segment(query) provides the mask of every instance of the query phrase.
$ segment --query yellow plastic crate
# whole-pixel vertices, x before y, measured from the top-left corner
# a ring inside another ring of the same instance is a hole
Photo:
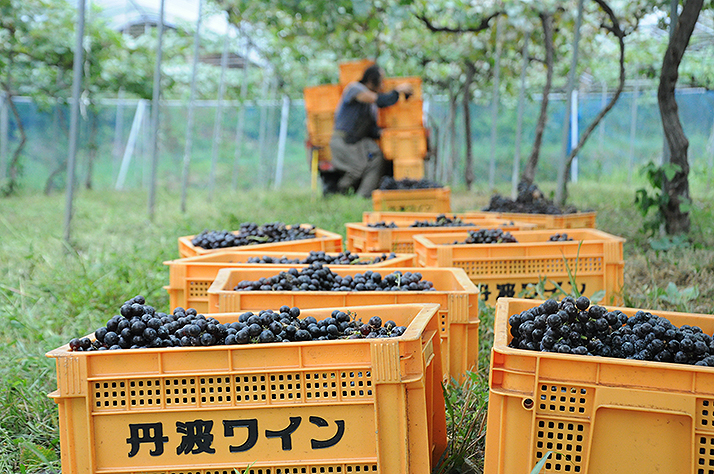
[[[592,211],[558,215],[497,212],[475,211],[469,211],[463,214],[475,216],[509,219],[537,224],[538,228],[547,229],[593,228],[596,228],[596,218],[597,212]]]
[[[378,126],[385,129],[401,129],[408,128],[423,127],[423,100],[412,97],[407,100],[401,98],[395,105],[378,109]]]
[[[307,129],[310,137],[321,136],[331,136],[334,126],[334,111],[332,112],[328,112],[312,113],[308,112],[306,117],[307,121]]]
[[[374,61],[366,59],[353,61],[345,62],[339,64],[339,84],[343,87],[351,82],[358,81],[362,78],[365,70],[370,66],[374,64]]]
[[[410,128],[391,128],[382,130],[381,137],[379,143],[384,156],[387,160],[412,162],[418,160],[423,160],[426,154],[427,150],[426,129],[421,126]],[[400,179],[395,175],[395,179]]]
[[[463,381],[466,372],[477,366],[479,337],[478,290],[461,269],[416,269],[423,275],[423,279],[433,282],[435,291],[233,291],[234,287],[242,280],[255,281],[263,277],[270,277],[294,267],[289,265],[266,269],[220,269],[209,291],[209,312],[234,312],[286,304],[290,306],[321,308],[360,305],[383,305],[421,303],[440,303],[439,315],[442,343],[442,363],[445,377]],[[332,271],[341,276],[363,273],[367,269],[330,267]],[[384,275],[399,271],[415,271],[414,267],[390,267],[379,271]]]
[[[305,88],[303,89],[306,114],[326,112],[334,113],[340,99],[342,91],[341,85],[333,84],[328,84]]]
[[[272,251],[299,252],[319,251],[334,252],[338,252],[342,251],[342,236],[338,234],[321,229],[315,228],[315,238],[259,244],[244,246],[230,247],[218,249],[205,249],[201,247],[194,246],[191,242],[195,235],[178,237],[178,248],[180,257],[190,257],[220,252],[228,250]]]
[[[377,189],[372,192],[372,197],[373,209],[376,211],[408,211],[446,213],[450,212],[451,208],[450,201],[451,192],[449,187],[442,188],[417,189],[395,190],[383,190]]]
[[[415,159],[407,160],[401,159],[398,161],[393,161],[393,177],[398,180],[408,178],[418,180],[424,178],[425,174],[423,158],[413,158]]]
[[[413,89],[413,93],[409,100],[415,99],[420,100],[422,99],[422,79],[419,77],[389,77],[383,79],[383,83],[382,88],[384,92],[388,92],[395,88],[398,84],[407,83],[411,84]],[[402,96],[399,101],[404,100]]]
[[[541,473],[620,474],[645,473],[692,474],[710,473],[714,459],[714,424],[712,420],[714,401],[714,371],[712,367],[522,350],[507,347],[511,338],[508,317],[538,305],[543,301],[503,298],[496,305],[494,341],[491,360],[484,472],[492,474],[526,474],[547,451],[554,451]],[[675,325],[697,325],[707,334],[714,332],[714,317],[707,315],[645,310],[668,319]],[[629,308],[609,308],[632,316],[638,310]]]
[[[604,304],[622,304],[621,290],[624,280],[624,267],[623,246],[625,239],[594,229],[568,229],[566,233],[574,241],[548,242],[549,236],[564,230],[539,230],[510,232],[519,242],[495,244],[454,244],[455,241],[464,241],[468,235],[466,231],[439,234],[426,232],[414,237],[414,249],[419,265],[429,267],[455,267],[464,269],[474,283],[480,286],[482,298],[490,305],[494,305],[497,298],[518,296],[530,284],[537,284],[541,278],[546,278],[545,291],[556,293],[557,289],[553,282],[557,283],[568,293],[571,289],[568,274],[568,267],[575,278],[580,293],[589,297],[601,290],[605,291]]]
[[[67,344],[46,354],[56,359],[58,389],[50,395],[59,406],[61,459],[63,474],[143,473],[231,474],[251,466],[251,473],[371,472],[428,474],[446,447],[446,435],[437,305],[411,305],[344,308],[364,319],[376,315],[409,328],[398,338],[297,342],[287,343],[82,352],[69,352]],[[301,315],[325,319],[333,309],[306,310]],[[222,323],[236,321],[239,314],[212,315]]]
[[[526,223],[505,219],[495,219],[491,217],[477,216],[466,213],[438,212],[424,212],[392,211],[387,210],[383,211],[365,211],[362,215],[362,224],[372,224],[384,221],[388,223],[393,222],[400,226],[408,226],[416,221],[434,221],[441,215],[445,215],[451,219],[456,218],[478,225],[482,222],[488,223],[495,222],[501,222],[504,226],[519,227],[515,230],[536,230],[538,226],[532,223]]]
[[[461,219],[467,223],[473,223],[475,226],[453,227],[409,227],[416,219],[407,219],[401,221],[397,218],[393,219],[382,219],[389,223],[394,221],[398,228],[374,228],[362,223],[346,223],[346,243],[347,249],[353,252],[382,252],[415,253],[414,246],[414,236],[421,234],[451,233],[462,230],[465,235],[467,230],[476,230],[480,228],[501,228],[505,230],[519,230],[524,226],[529,229],[530,224],[522,224],[496,219],[471,219],[465,217]],[[421,266],[427,266],[422,264],[418,261]]]
[[[195,309],[199,312],[206,312],[208,308],[208,290],[220,269],[241,267],[252,268],[271,268],[276,264],[252,264],[248,263],[249,258],[268,256],[277,259],[283,257],[291,259],[304,259],[309,256],[309,252],[264,252],[244,250],[226,250],[222,252],[180,259],[164,262],[169,268],[169,285],[164,287],[170,296],[170,308],[182,307]],[[330,268],[350,267],[369,269],[385,267],[411,267],[416,266],[416,254],[398,254],[395,258],[386,260],[375,264],[363,265],[330,265]],[[360,253],[360,258],[364,260],[371,260],[384,254],[382,253]],[[339,252],[328,252],[334,257]],[[292,264],[297,268],[307,266]]]
[[[329,145],[332,137],[332,130],[328,133],[322,134],[317,134],[309,135],[309,141],[311,145],[315,147],[319,147],[321,152],[329,154],[329,159],[326,160],[331,162],[331,154]]]

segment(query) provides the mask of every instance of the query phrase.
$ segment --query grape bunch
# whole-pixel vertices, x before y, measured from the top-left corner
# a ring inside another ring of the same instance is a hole
[[[559,215],[578,212],[576,208],[572,206],[559,207],[552,201],[546,198],[541,190],[534,183],[520,182],[517,187],[518,193],[516,200],[515,200],[496,194],[492,196],[488,206],[483,209],[484,211],[501,212],[512,212],[519,213]]]
[[[550,299],[538,306],[509,317],[510,332],[513,337],[509,347],[529,350],[609,357],[710,366],[714,366],[714,339],[696,326],[683,325],[678,328],[667,319],[644,311],[638,311],[630,318],[619,310],[609,311],[602,306],[590,305],[589,298],[581,296],[577,299],[566,297],[560,302]]]
[[[501,229],[480,229],[477,231],[468,230],[468,237],[463,241],[455,241],[454,244],[483,244],[506,243],[517,243],[516,238],[508,232],[505,232]]]
[[[241,314],[236,322],[222,323],[212,317],[197,313],[195,309],[175,308],[172,314],[158,312],[151,306],[146,305],[143,296],[137,296],[122,304],[119,315],[113,316],[106,325],[95,330],[94,341],[88,337],[71,339],[69,343],[70,351],[96,351],[125,349],[228,345],[254,343],[398,337],[406,331],[406,327],[397,325],[391,320],[382,324],[381,317],[373,316],[364,324],[352,314],[335,309],[329,317],[319,321],[310,316],[300,318],[301,310],[296,307],[282,306],[278,311],[264,310],[256,314],[249,312]]]
[[[456,216],[452,218],[447,217],[445,214],[441,214],[436,217],[435,221],[423,220],[425,221],[416,221],[409,227],[440,227],[463,226],[473,226],[476,224],[470,223],[466,223],[461,219]]]
[[[380,273],[369,270],[363,273],[358,273],[353,276],[347,275],[343,277],[335,273],[320,263],[315,263],[300,270],[293,268],[268,278],[264,277],[254,281],[244,280],[238,283],[233,289],[237,291],[435,291],[432,281],[422,280],[422,274],[418,272],[404,272],[396,271],[383,277]]]
[[[335,309],[329,317],[319,321],[311,316],[299,318],[300,312],[299,308],[295,307],[282,306],[278,313],[271,310],[264,310],[256,314],[249,312],[241,314],[237,323],[230,324],[239,331],[235,334],[236,342],[230,344],[304,341],[346,339],[381,338],[401,336],[406,330],[406,326],[397,326],[395,322],[390,320],[382,324],[382,319],[378,316],[372,316],[366,324],[349,313]]]
[[[387,223],[386,221],[378,221],[380,222],[372,223],[368,223],[367,226],[373,228],[398,228],[399,226],[394,222]]]
[[[392,176],[384,176],[381,180],[379,186],[379,190],[398,190],[421,189],[443,188],[443,185],[431,180],[425,179],[416,180],[408,178],[404,178],[396,181]]]
[[[549,241],[573,241],[573,238],[570,238],[567,233],[557,233],[549,237]]]
[[[234,232],[226,231],[204,230],[190,241],[194,246],[206,249],[214,249],[241,246],[315,238],[315,227],[297,224],[288,226],[281,222],[277,222],[260,225],[252,222],[240,223],[239,230]]]
[[[374,264],[396,258],[396,254],[392,252],[389,254],[383,253],[382,255],[367,259],[363,258],[358,254],[351,253],[350,251],[342,252],[334,256],[327,254],[323,251],[310,251],[309,256],[303,259],[297,258],[292,259],[285,257],[280,257],[276,258],[268,256],[252,257],[248,258],[248,263],[257,264],[307,264],[318,263],[337,265],[363,265]]]
[[[420,227],[452,227],[475,226],[473,223],[466,223],[455,215],[451,218],[443,214],[439,214],[434,221],[426,220],[421,221],[417,220],[408,226],[411,228]],[[376,223],[367,224],[368,227],[377,228],[398,228],[399,226],[395,222],[387,223],[384,221],[380,221]]]

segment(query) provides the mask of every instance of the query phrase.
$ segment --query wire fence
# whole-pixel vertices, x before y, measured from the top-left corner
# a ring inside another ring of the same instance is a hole
[[[214,146],[214,129],[218,104],[214,101],[196,101],[193,131],[187,130],[187,103],[167,101],[162,103],[159,137],[158,188],[180,189],[186,138],[192,132],[193,144],[190,155],[189,186],[198,188],[235,189],[265,188],[285,186],[311,186],[304,103],[296,100],[285,106],[284,101],[236,103],[224,101],[217,142]],[[141,189],[149,186],[151,154],[150,101],[106,99],[91,105],[83,104],[77,164],[77,185],[100,189]],[[659,163],[664,145],[655,90],[626,92],[594,132],[578,157],[578,177],[585,179],[609,179],[628,182],[636,176],[640,167],[650,161]],[[37,192],[65,189],[69,108],[65,105],[42,106],[28,98],[18,97],[13,99],[28,138],[20,159],[19,185],[23,189]],[[441,97],[425,100],[426,116],[435,157],[426,164],[427,176],[453,186],[463,184],[465,147],[463,115],[460,103],[456,110],[455,127],[449,126],[449,102]],[[689,141],[689,162],[693,171],[703,170],[710,179],[714,165],[714,92],[685,88],[677,93],[680,117]],[[499,106],[495,155],[496,183],[510,183],[515,149],[517,103],[504,101]],[[471,103],[471,127],[476,186],[487,185],[491,155],[491,104]],[[537,179],[555,180],[560,157],[565,100],[557,95],[550,97],[549,115],[542,146]],[[7,177],[11,160],[20,140],[18,124],[4,102],[0,112],[0,178]],[[581,134],[610,97],[605,93],[580,94],[578,101],[578,127]],[[520,163],[524,163],[530,152],[540,105],[537,96],[525,104]],[[279,147],[282,130],[283,146]]]

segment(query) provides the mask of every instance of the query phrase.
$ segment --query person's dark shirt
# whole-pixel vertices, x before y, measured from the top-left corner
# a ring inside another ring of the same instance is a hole
[[[380,138],[381,131],[377,125],[377,108],[386,107],[395,104],[399,98],[398,92],[394,91],[383,94],[378,94],[377,103],[365,103],[357,100],[356,96],[362,92],[370,90],[365,85],[359,82],[352,82],[346,86],[335,113],[334,124],[334,129],[345,132],[345,142],[350,143],[355,143],[365,137]]]

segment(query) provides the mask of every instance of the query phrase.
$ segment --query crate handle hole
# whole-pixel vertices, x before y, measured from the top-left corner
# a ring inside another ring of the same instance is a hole
[[[526,398],[525,400],[524,398],[522,404],[525,409],[529,410],[533,408],[534,407],[534,403],[533,399],[529,398]]]

